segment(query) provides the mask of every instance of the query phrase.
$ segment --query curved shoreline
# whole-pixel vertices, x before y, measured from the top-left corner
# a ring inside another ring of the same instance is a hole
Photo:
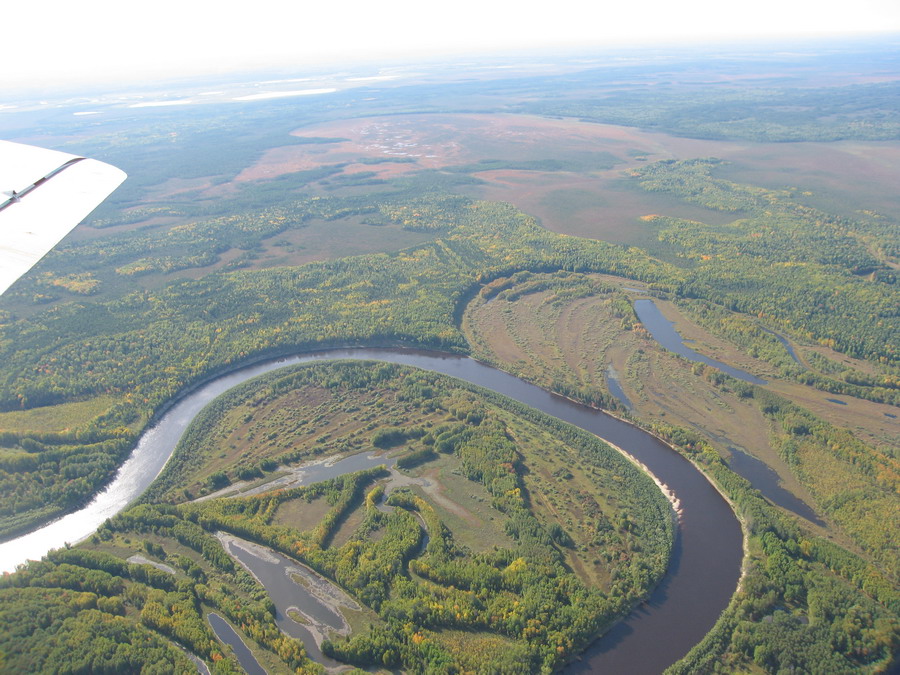
[[[292,364],[338,359],[386,361],[436,371],[485,388],[578,427],[621,449],[674,492],[682,505],[668,570],[650,597],[595,642],[568,670],[572,672],[605,670],[609,672],[658,673],[682,657],[707,634],[730,603],[742,573],[745,544],[744,529],[730,506],[707,476],[682,455],[653,434],[628,421],[552,393],[502,371],[460,355],[406,349],[346,348],[302,353],[258,360],[255,364],[245,364],[202,385],[196,385],[171,404],[157,424],[147,430],[114,481],[95,501],[117,489],[136,493],[116,495],[113,513],[92,513],[97,520],[80,538],[88,537],[99,524],[139,496],[163,468],[191,419],[214,397],[250,378]],[[63,538],[46,546],[37,555],[77,539],[72,527],[66,527],[66,521],[92,509],[88,508],[57,521],[57,530],[62,526]],[[8,553],[22,537],[2,545],[0,553]]]

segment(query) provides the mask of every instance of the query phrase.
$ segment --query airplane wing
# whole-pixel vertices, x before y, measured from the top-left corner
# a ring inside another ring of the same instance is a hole
[[[118,168],[102,162],[65,153],[7,141],[0,141],[0,296],[125,180],[126,174]]]

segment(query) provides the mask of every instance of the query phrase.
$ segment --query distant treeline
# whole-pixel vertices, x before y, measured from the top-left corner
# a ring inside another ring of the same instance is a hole
[[[735,85],[714,87],[698,85],[661,86],[657,84],[651,88],[613,91],[596,98],[581,98],[571,95],[548,101],[529,102],[518,107],[523,112],[577,118],[588,121],[639,127],[694,138],[778,142],[856,140],[875,141],[900,139],[900,86],[894,82],[804,88],[774,84],[764,88]]]

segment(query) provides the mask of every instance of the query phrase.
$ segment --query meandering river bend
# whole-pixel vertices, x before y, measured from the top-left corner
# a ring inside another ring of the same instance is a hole
[[[730,600],[738,582],[743,551],[741,527],[727,502],[692,464],[655,437],[619,419],[552,394],[515,377],[465,357],[409,350],[358,348],[314,352],[263,362],[227,373],[186,394],[142,436],[133,454],[123,465],[114,481],[86,507],[38,530],[0,545],[0,570],[11,571],[26,559],[38,559],[51,549],[82,540],[94,532],[99,525],[138,497],[158,475],[190,422],[210,400],[247,379],[278,368],[299,363],[333,359],[361,359],[387,361],[440,372],[492,390],[594,433],[628,452],[668,486],[680,501],[682,512],[668,572],[650,598],[593,645],[569,670],[573,672],[658,673],[680,658],[707,633]]]

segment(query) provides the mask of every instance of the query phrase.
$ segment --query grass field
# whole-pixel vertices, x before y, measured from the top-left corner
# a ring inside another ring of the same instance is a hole
[[[95,398],[52,406],[42,407],[19,411],[0,412],[0,431],[50,433],[61,432],[82,427],[90,421],[109,410],[116,401],[115,397],[109,396],[100,396]]]

